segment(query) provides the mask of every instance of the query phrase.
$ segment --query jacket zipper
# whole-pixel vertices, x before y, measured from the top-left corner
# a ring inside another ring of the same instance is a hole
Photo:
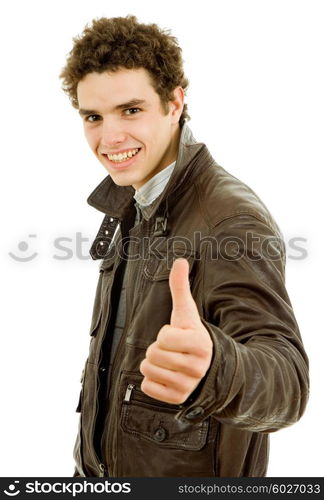
[[[100,386],[99,376],[98,378],[97,392],[96,401],[96,409],[94,418],[92,422],[92,427],[90,432],[91,434],[91,441],[92,445],[90,449],[91,454],[95,465],[98,471],[98,476],[101,477],[105,477],[106,473],[105,465],[101,462],[97,454],[94,449],[93,443],[94,433],[94,424],[96,421],[99,408],[99,399],[98,397]]]
[[[97,378],[97,386],[96,405],[96,409],[94,418],[92,422],[91,435],[91,442],[92,444],[91,449],[91,453],[93,457],[94,462],[96,465],[99,472],[99,477],[105,477],[106,473],[105,465],[101,462],[94,448],[93,442],[94,440],[94,436],[95,424],[97,420],[97,416],[99,411],[99,400],[100,382],[99,375]],[[110,310],[109,309],[108,320],[109,321],[110,314]],[[102,353],[101,353],[100,358],[101,360],[102,354]],[[99,360],[98,367],[100,362]]]
[[[124,398],[124,402],[130,402],[131,395],[133,390],[134,390],[135,386],[134,384],[128,384]]]
[[[136,385],[130,382],[127,386],[123,401],[125,403],[130,403],[132,398],[135,402],[136,401],[145,403],[155,407],[161,407],[170,409],[174,409],[178,410],[183,408],[183,404],[177,405],[173,405],[170,403],[168,403],[151,398],[153,401],[146,399],[150,397],[142,393],[142,391],[136,387]]]
[[[91,436],[91,442],[92,444],[91,449],[93,460],[96,465],[99,472],[99,477],[105,477],[106,473],[106,469],[104,464],[101,461],[94,449],[93,443],[94,437],[95,423],[96,423],[99,410],[99,399],[100,383],[100,379],[97,375],[97,386],[96,405],[96,409],[94,417],[92,421]],[[109,307],[108,315],[105,324],[104,332],[105,332],[100,344],[100,355],[98,361],[98,365],[99,367],[102,359],[102,350],[101,348],[105,338],[106,334],[106,330],[110,320],[111,312],[111,307]],[[108,303],[110,304],[112,285],[110,288],[110,294]],[[116,268],[117,269],[118,265]]]
[[[109,392],[112,385],[114,379],[117,363],[120,353],[123,344],[127,334],[128,327],[130,315],[130,306],[131,302],[127,288],[126,295],[126,314],[125,323],[122,336],[121,337],[118,344],[113,361],[111,369],[109,385]],[[111,442],[111,437],[112,433],[111,426],[112,428],[111,421],[111,412],[107,422],[108,433],[107,431],[107,436],[104,442],[107,443]],[[149,235],[149,226],[147,231],[143,231],[143,238],[147,232],[148,237]],[[137,274],[137,279],[140,279],[141,275],[141,267],[140,270]],[[117,444],[118,442],[118,430],[116,433],[116,438]],[[127,271],[128,260],[124,271]],[[111,463],[113,467],[113,462],[111,458]],[[111,474],[114,475],[119,475],[117,474]],[[116,447],[118,448],[118,443]]]
[[[127,301],[127,290],[126,292],[126,318],[123,333],[119,341],[115,354],[111,368],[109,384],[108,391],[107,393],[109,394],[113,383],[114,378],[114,374],[116,366],[116,361],[118,358],[121,350],[121,346],[123,345],[127,330],[129,317],[130,315],[129,311],[129,307],[127,307],[127,303],[129,304],[129,300]],[[111,442],[111,433],[112,435],[111,426],[112,428],[111,421],[111,412],[108,408],[109,415],[107,415],[107,428],[108,430],[106,438],[103,443],[104,445]],[[111,459],[107,461],[111,463],[112,468],[113,466],[113,462],[112,457],[108,457]],[[112,473],[114,471],[109,471],[111,475],[117,475]],[[117,439],[118,432],[116,432],[116,441]],[[103,447],[107,450],[107,445]],[[126,273],[126,267],[124,271]],[[127,263],[126,266],[127,268]],[[110,406],[111,409],[111,405]]]
[[[99,472],[99,477],[105,477],[106,473],[105,466],[100,460],[94,448],[94,443],[93,445],[94,437],[95,423],[96,423],[99,410],[99,400],[100,382],[99,375],[97,378],[97,386],[96,405],[96,409],[95,414],[92,425],[91,434],[91,445],[92,443],[91,449],[94,461],[98,468]],[[110,310],[109,309],[108,320],[109,321],[110,314]],[[100,358],[100,360],[102,356],[102,352]],[[97,365],[99,366],[100,361]]]

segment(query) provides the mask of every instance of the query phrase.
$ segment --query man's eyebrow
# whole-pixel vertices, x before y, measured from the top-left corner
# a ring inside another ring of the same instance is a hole
[[[81,116],[91,115],[96,114],[100,114],[97,111],[84,109],[80,108],[78,111]]]
[[[120,104],[115,106],[115,109],[122,109],[134,107],[139,105],[143,105],[145,102],[145,100],[141,99],[137,99],[135,98],[125,103]]]
[[[146,101],[142,99],[138,99],[134,98],[135,99],[132,99],[127,102],[116,105],[114,109],[117,110],[122,109],[129,108],[145,104],[147,102]],[[82,116],[91,115],[101,114],[97,111],[80,108],[78,113]]]

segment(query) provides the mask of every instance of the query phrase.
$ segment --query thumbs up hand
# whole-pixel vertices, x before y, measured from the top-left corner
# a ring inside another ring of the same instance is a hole
[[[140,365],[140,370],[144,377],[141,386],[142,391],[151,397],[172,404],[182,404],[194,390],[206,373],[210,365],[213,351],[213,344],[209,333],[202,323],[194,300],[191,294],[189,282],[189,267],[186,259],[176,259],[170,272],[169,282],[172,298],[172,311],[170,324],[162,327],[158,333],[156,341],[148,347],[145,358]]]

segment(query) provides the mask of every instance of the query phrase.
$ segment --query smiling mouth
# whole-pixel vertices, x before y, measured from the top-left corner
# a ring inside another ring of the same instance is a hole
[[[118,154],[106,154],[107,158],[112,162],[118,164],[118,163],[122,163],[132,158],[137,155],[141,148],[134,148]]]

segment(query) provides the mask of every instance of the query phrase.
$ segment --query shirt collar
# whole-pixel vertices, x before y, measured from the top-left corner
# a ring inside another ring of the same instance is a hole
[[[135,191],[134,198],[137,203],[142,207],[146,207],[152,203],[162,192],[167,184],[170,177],[176,164],[175,160],[174,162],[159,172],[149,180],[145,184]]]

